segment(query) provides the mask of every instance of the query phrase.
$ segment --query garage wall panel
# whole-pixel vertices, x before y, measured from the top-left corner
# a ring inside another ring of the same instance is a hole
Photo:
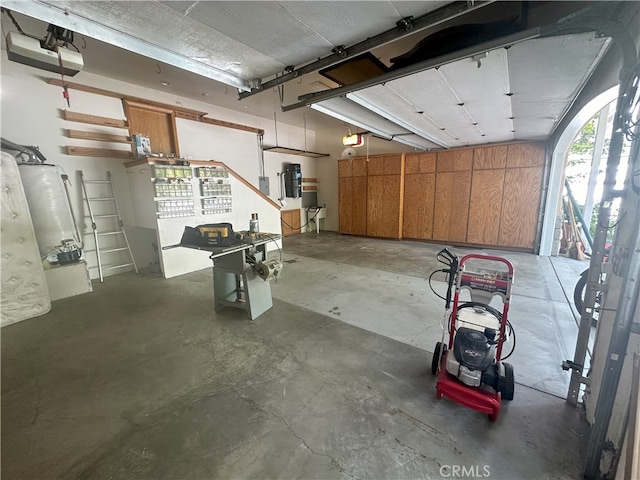
[[[435,173],[427,174],[408,174],[405,176],[404,199],[403,238],[420,239],[428,240],[433,238],[433,218],[435,187]]]
[[[437,153],[412,153],[405,155],[405,174],[428,173],[436,172],[436,163]]]
[[[352,196],[353,200],[351,212],[352,233],[356,235],[367,235],[367,176],[358,176],[352,178]]]
[[[519,143],[508,145],[507,163],[506,167],[511,168],[526,167],[543,166],[545,153],[543,145],[536,143]]]
[[[363,176],[358,177],[343,177],[338,179],[339,213],[339,229],[340,233],[359,235],[367,235],[367,205],[366,201],[367,195],[367,178]]]
[[[367,176],[367,162],[366,158],[360,157],[354,159],[350,161],[352,165],[352,176]]]
[[[469,148],[465,149],[461,149],[444,151],[437,153],[437,172],[443,172],[462,171],[471,170],[473,158],[473,149]]]
[[[399,155],[395,155],[389,156],[384,157],[384,162],[383,173],[386,175],[400,175],[402,172],[402,157]]]
[[[344,177],[349,177],[353,176],[353,170],[352,168],[353,162],[349,160],[340,160],[342,161],[338,161],[338,176],[339,178]]]
[[[433,240],[460,242],[466,242],[470,190],[471,182],[471,170],[462,172],[448,172],[438,173],[436,178],[433,227]]]
[[[539,209],[543,170],[540,166],[539,167],[521,168],[507,169],[505,173],[501,221],[498,241],[499,245],[509,247],[520,247],[530,249],[534,247]]]
[[[371,236],[390,238],[400,238],[400,202],[399,198],[400,194],[402,180],[400,175],[377,175],[368,177],[367,188],[367,234]]]
[[[339,222],[339,231],[342,233],[351,233],[352,219],[352,206],[353,198],[352,177],[342,177],[338,179],[338,192]],[[339,168],[343,163],[344,162],[339,162]]]
[[[490,169],[500,169],[505,168],[506,164],[508,147],[505,145],[500,145],[498,146],[484,147],[474,148],[473,155],[473,170]]]
[[[505,172],[504,168],[494,170],[479,170],[473,172],[470,199],[467,243],[496,245],[498,240],[503,197],[503,191]]]
[[[368,161],[366,161],[367,171],[367,175],[383,175],[384,173],[385,156],[376,156],[374,157],[369,157]]]

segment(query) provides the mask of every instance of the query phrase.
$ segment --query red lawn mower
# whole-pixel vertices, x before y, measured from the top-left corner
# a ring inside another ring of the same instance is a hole
[[[512,354],[515,348],[515,333],[508,319],[508,314],[514,271],[513,265],[505,258],[475,254],[466,255],[460,260],[445,248],[437,254],[437,259],[448,267],[432,273],[428,280],[437,272],[446,272],[448,285],[446,298],[434,293],[445,300],[445,314],[441,341],[436,344],[432,361],[432,373],[437,376],[436,390],[438,399],[445,396],[459,403],[489,415],[490,421],[495,421],[499,415],[502,399],[510,401],[514,396],[514,371],[512,365],[503,361]],[[489,305],[497,297],[502,301],[502,312]],[[513,346],[507,355],[503,355],[503,347],[506,342]],[[469,292],[470,301],[461,301],[460,297],[462,292]],[[452,300],[452,291],[455,283],[455,293]],[[448,334],[447,343],[444,337]]]

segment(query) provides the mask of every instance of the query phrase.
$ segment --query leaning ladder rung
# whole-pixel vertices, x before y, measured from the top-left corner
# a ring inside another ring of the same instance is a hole
[[[102,269],[105,270],[111,270],[135,265],[132,263],[127,263],[125,264],[109,266],[103,266]]]
[[[102,249],[100,253],[102,254],[128,250],[126,247],[121,247],[117,248],[109,249],[106,250]]]
[[[132,266],[137,274],[139,272],[133,256],[130,245],[125,232],[122,228],[123,224],[121,219],[117,201],[113,188],[111,174],[107,171],[107,180],[85,180],[83,172],[79,171],[82,185],[83,195],[86,201],[93,228],[93,234],[95,242],[95,249],[100,281],[104,281],[103,274],[103,270],[109,270]],[[122,251],[127,250],[132,262],[121,265],[102,266],[101,254]],[[101,252],[98,238],[101,236],[122,235],[126,247],[119,246],[105,250]],[[96,218],[117,218],[121,228],[119,231],[99,232],[96,226]],[[99,184],[108,185],[107,197],[89,197],[87,190],[86,184]],[[112,202],[112,205],[107,207],[114,210],[109,210],[107,214],[94,215],[92,208],[92,202],[106,202]]]

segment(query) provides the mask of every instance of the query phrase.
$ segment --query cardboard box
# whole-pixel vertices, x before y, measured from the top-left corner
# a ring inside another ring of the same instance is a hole
[[[133,136],[135,147],[135,153],[136,157],[140,158],[145,157],[151,154],[150,140],[148,136],[140,134],[134,134]]]

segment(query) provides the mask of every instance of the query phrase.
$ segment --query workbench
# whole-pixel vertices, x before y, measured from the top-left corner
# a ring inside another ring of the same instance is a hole
[[[281,238],[279,234],[264,233],[250,234],[246,232],[235,232],[242,237],[241,243],[227,247],[179,245],[186,248],[191,248],[211,252],[210,258],[213,263],[213,280],[214,308],[216,312],[220,312],[226,307],[240,308],[246,311],[249,318],[253,320],[268,310],[273,306],[269,281],[264,280],[251,268],[250,257],[262,261],[266,260],[266,245],[271,241],[275,242]]]

